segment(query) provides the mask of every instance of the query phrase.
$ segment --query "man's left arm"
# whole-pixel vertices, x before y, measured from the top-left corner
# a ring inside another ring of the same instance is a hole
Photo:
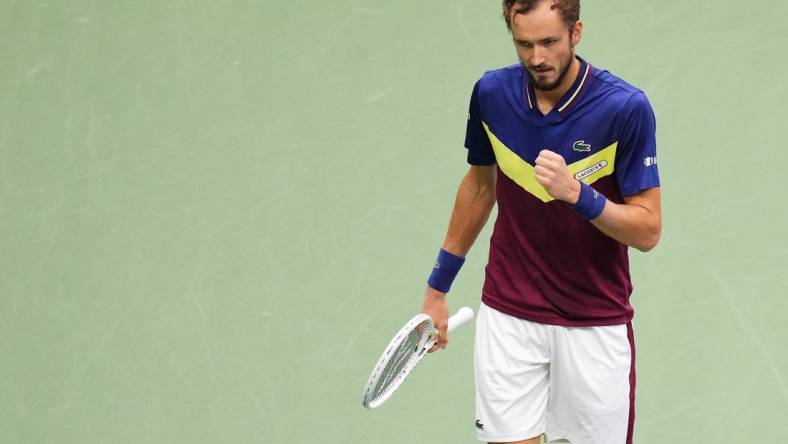
[[[596,227],[611,238],[644,252],[653,249],[660,239],[661,229],[661,210],[660,187],[653,187],[624,198],[624,204],[618,204],[606,199],[601,213],[589,221]],[[537,180],[553,198],[564,201],[575,206],[581,197],[581,183],[572,176],[561,155],[544,149],[536,160],[535,172]]]
[[[661,214],[660,187],[655,187],[640,192],[632,196],[624,197],[625,204],[616,204],[608,199],[601,214],[595,219],[591,220],[592,224],[605,234],[621,242],[644,252],[651,250],[657,245],[661,234]]]

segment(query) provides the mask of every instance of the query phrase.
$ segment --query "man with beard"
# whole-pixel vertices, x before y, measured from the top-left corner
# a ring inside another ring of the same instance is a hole
[[[543,433],[547,441],[568,440],[574,444],[630,444],[634,421],[635,362],[628,246],[647,252],[657,244],[661,230],[660,182],[656,163],[655,116],[644,93],[609,72],[593,66],[574,53],[583,33],[579,0],[503,0],[503,13],[521,63],[485,73],[472,90],[465,142],[470,169],[461,182],[446,237],[429,280],[421,310],[434,318],[440,335],[436,348],[446,348],[448,305],[444,296],[497,201],[498,214],[491,240],[477,324],[475,357],[477,433],[481,441],[537,444]]]

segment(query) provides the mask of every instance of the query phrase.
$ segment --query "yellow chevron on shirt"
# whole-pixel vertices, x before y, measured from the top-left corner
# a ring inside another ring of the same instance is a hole
[[[554,200],[536,179],[534,167],[523,159],[499,140],[492,132],[486,123],[482,122],[484,128],[492,145],[498,165],[501,171],[521,187],[544,202],[549,202]],[[568,165],[568,169],[574,177],[589,185],[604,177],[612,174],[615,169],[615,158],[617,147],[617,142],[592,155]]]

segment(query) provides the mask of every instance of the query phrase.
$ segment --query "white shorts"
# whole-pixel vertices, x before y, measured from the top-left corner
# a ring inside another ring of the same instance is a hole
[[[631,324],[601,327],[567,327],[534,323],[505,314],[482,304],[477,317],[475,359],[477,431],[479,441],[506,442],[523,440],[545,434],[545,442],[567,440],[574,444],[631,444],[634,419],[634,387],[635,379],[633,334]]]

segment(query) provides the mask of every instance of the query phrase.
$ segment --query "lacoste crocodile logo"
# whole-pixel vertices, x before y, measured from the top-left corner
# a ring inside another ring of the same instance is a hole
[[[590,152],[591,150],[591,146],[590,144],[586,144],[584,140],[580,140],[573,143],[573,149],[574,151],[583,152]]]

